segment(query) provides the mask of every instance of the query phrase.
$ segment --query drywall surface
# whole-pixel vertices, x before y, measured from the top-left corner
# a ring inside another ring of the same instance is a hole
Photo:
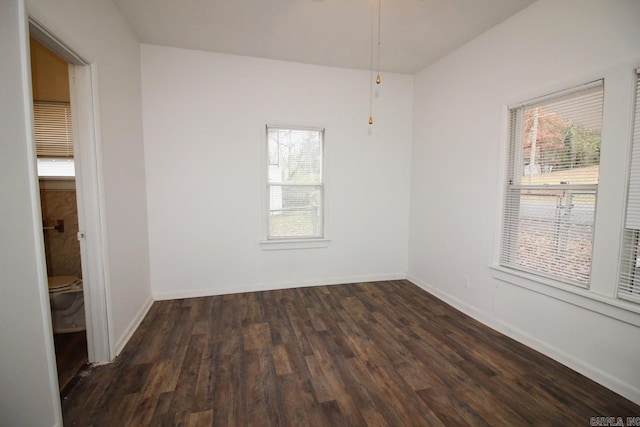
[[[623,209],[633,91],[633,71],[640,63],[640,3],[631,1],[607,1],[541,0],[415,76],[412,160],[409,278],[472,315],[569,365],[636,401],[640,401],[640,373],[637,356],[640,352],[640,332],[637,313],[624,311],[629,321],[622,321],[545,294],[516,286],[508,280],[495,280],[489,266],[497,264],[500,239],[500,222],[506,160],[508,107],[542,95],[599,79],[605,78],[605,110],[600,181],[592,274],[591,291],[603,300],[614,300]]]
[[[0,90],[0,114],[3,132],[0,147],[0,192],[2,199],[0,206],[0,233],[0,286],[2,293],[0,300],[0,425],[62,425],[50,319],[47,308],[48,299],[37,182],[32,130],[27,20],[23,2],[19,0],[1,0],[0,7],[0,55],[3,59],[0,63],[3,84]]]
[[[151,272],[153,295],[158,298],[215,294],[274,288],[404,277],[407,263],[410,146],[411,136],[412,76],[385,74],[381,85],[374,88],[374,125],[369,127],[369,72],[364,72],[148,45],[142,45],[143,107],[148,201]],[[261,249],[262,223],[266,216],[263,192],[266,187],[265,124],[325,127],[325,169],[328,237],[331,241],[327,248],[268,251]]]

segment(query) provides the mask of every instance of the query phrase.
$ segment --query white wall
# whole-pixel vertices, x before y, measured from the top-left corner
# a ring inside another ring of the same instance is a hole
[[[216,294],[283,287],[405,277],[407,257],[412,88],[412,76],[385,74],[374,107],[374,126],[368,126],[369,72],[347,70],[147,45],[142,45],[143,106],[152,289],[155,298]],[[263,252],[259,245],[263,215],[262,190],[266,184],[262,172],[262,150],[265,143],[264,126],[268,123],[299,125],[317,125],[326,127],[326,171],[329,237],[331,241],[329,248]]]
[[[41,219],[38,214],[39,203],[35,170],[35,161],[30,126],[32,122],[28,50],[27,18],[21,0],[1,0],[0,5],[0,73],[3,79],[0,88],[0,120],[2,127],[0,150],[0,193],[2,197],[0,204],[0,290],[0,425],[62,425],[54,362],[50,317],[46,316],[48,300],[44,290],[46,286],[46,271],[44,267],[44,249],[41,236]]]
[[[640,63],[640,1],[541,0],[415,76],[412,163],[409,278],[466,312],[586,374],[640,403],[640,366],[637,356],[640,352],[640,331],[638,327],[493,278],[488,266],[496,262],[503,187],[501,177],[504,172],[507,128],[507,106],[555,91],[605,77],[606,109],[626,112],[604,118],[611,128],[603,139],[603,163],[599,195],[598,214],[603,223],[598,225],[595,244],[593,290],[613,289],[618,259],[619,224],[622,213],[633,67]],[[470,277],[470,289],[464,288],[464,274]]]
[[[105,0],[86,2],[81,0],[27,0],[27,12],[81,56],[95,66],[97,73],[99,159],[103,177],[107,254],[107,291],[110,297],[110,336],[118,352],[135,328],[151,302],[148,254],[148,241],[146,217],[146,192],[144,168],[144,148],[142,142],[140,59],[140,44],[128,25],[112,2]]]

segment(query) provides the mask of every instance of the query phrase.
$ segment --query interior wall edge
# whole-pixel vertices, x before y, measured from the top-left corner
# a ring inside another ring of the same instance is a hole
[[[114,357],[116,357],[122,352],[124,348],[138,328],[144,319],[153,304],[154,300],[150,295],[149,297],[140,308],[140,309],[133,318],[115,344],[115,353]]]
[[[0,160],[0,192],[6,201],[0,207],[2,242],[0,246],[0,270],[2,274],[2,297],[0,301],[0,359],[2,363],[0,387],[0,423],[4,425],[61,425],[62,417],[58,389],[48,293],[36,166],[32,117],[33,118],[29,53],[28,18],[24,0],[1,0],[0,5],[0,47],[3,59],[0,63],[0,73],[3,83],[0,110],[3,120],[3,139]]]

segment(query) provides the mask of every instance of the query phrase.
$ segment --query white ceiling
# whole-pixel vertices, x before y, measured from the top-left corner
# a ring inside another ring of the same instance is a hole
[[[377,0],[113,0],[143,43],[283,60],[345,68],[369,69],[370,60],[372,3],[377,7]],[[441,58],[485,31],[533,3],[536,0],[381,0],[381,53],[380,68],[384,71],[414,73]]]

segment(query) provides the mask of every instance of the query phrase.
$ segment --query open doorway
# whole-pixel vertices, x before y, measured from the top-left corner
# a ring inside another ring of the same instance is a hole
[[[62,393],[70,385],[73,378],[88,362],[86,324],[80,243],[78,239],[79,228],[75,173],[75,167],[69,71],[69,63],[31,36],[30,40],[31,66],[35,136],[43,231],[51,313],[59,388]]]
[[[104,201],[100,161],[99,138],[99,120],[96,114],[98,94],[97,89],[97,66],[88,62],[36,20],[29,18],[29,31],[32,51],[34,42],[47,49],[47,54],[56,56],[62,68],[66,67],[66,75],[63,70],[57,74],[55,86],[63,86],[66,79],[69,103],[64,108],[70,109],[72,142],[71,146],[67,146],[66,142],[59,146],[60,151],[38,162],[39,169],[53,168],[56,178],[39,180],[44,191],[75,191],[77,218],[77,232],[71,223],[72,232],[67,234],[67,240],[75,242],[75,249],[79,247],[80,257],[69,273],[81,279],[86,328],[85,337],[88,363],[102,363],[111,361],[115,355],[110,334],[108,311],[109,304],[107,288],[107,249],[105,245]],[[50,214],[44,201],[42,205],[46,223],[44,227],[54,227],[43,231],[43,239],[52,239],[61,235],[55,228],[61,226],[56,215]],[[70,332],[74,328],[81,329],[79,314],[64,326]],[[47,274],[59,274],[60,270],[52,270],[49,265],[51,261],[47,253]],[[38,86],[41,82],[33,82],[33,98],[37,101]],[[52,311],[52,321],[55,330],[57,320]],[[70,177],[60,179],[60,175],[75,175],[74,180]],[[68,133],[67,124],[60,133]],[[67,193],[69,200],[72,193]],[[45,248],[50,243],[45,241]],[[57,156],[55,161],[50,159]]]

